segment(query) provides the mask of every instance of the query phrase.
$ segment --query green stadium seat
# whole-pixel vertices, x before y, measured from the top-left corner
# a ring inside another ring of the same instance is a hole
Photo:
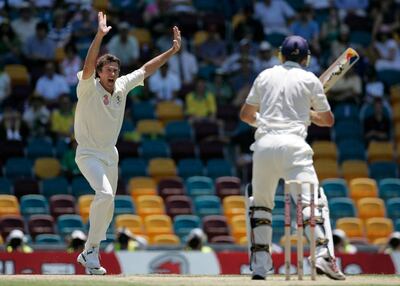
[[[185,240],[185,239],[192,229],[197,228],[201,228],[201,222],[200,218],[196,215],[176,215],[173,220],[174,230],[175,234],[179,236],[181,240]]]
[[[45,197],[41,195],[33,194],[29,195],[25,195],[21,197],[20,202],[20,207],[21,213],[24,217],[28,218],[32,215],[39,214],[49,214],[49,206],[47,201]]]
[[[210,215],[221,215],[222,213],[222,209],[221,202],[220,198],[214,195],[200,195],[202,196],[197,196],[193,199],[195,211],[198,216],[200,217],[204,217]]]
[[[70,191],[68,182],[66,178],[64,177],[54,177],[56,178],[46,179],[41,181],[41,191],[42,195],[48,199],[53,195],[64,194],[70,194]]]
[[[215,195],[215,190],[213,181],[211,178],[204,176],[192,176],[194,177],[189,177],[186,181],[186,185],[187,195],[191,196],[191,197],[203,195]]]
[[[60,235],[64,237],[70,234],[75,230],[80,230],[84,232],[85,232],[85,227],[80,216],[79,215],[69,214],[64,214],[66,215],[62,215],[57,218],[57,224],[58,232]]]

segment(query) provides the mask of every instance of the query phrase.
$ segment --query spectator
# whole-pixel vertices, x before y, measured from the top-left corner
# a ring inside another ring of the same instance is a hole
[[[27,107],[23,114],[23,119],[29,127],[31,136],[44,136],[47,134],[49,125],[50,117],[50,112],[47,108],[44,101],[43,97],[38,94],[33,94],[30,99]]]
[[[319,41],[319,36],[320,30],[317,22],[313,18],[313,11],[311,7],[306,5],[300,11],[298,19],[293,22],[290,26],[290,31],[295,35],[301,36],[307,40],[314,51],[313,54],[319,54],[320,50]]]
[[[22,231],[18,229],[13,229],[10,233],[6,239],[6,251],[9,252],[13,252],[32,253],[33,249],[29,246],[27,244],[27,239],[23,232]]]
[[[278,33],[285,34],[289,34],[288,24],[295,15],[295,12],[289,4],[284,0],[264,0],[255,2],[254,6],[255,18],[260,20],[262,22],[265,34]]]
[[[250,54],[251,45],[250,41],[247,39],[242,39],[239,44],[239,52],[235,52],[226,58],[221,67],[221,71],[225,73],[234,73],[240,70],[241,66],[241,62],[245,59],[250,60],[251,64],[253,70],[258,70],[259,64],[258,59],[252,55]]]
[[[109,52],[120,58],[122,66],[121,65],[122,72],[133,69],[135,64],[139,57],[139,45],[137,40],[134,36],[129,34],[130,30],[130,26],[128,22],[123,22],[118,25],[118,34],[114,35],[109,42],[107,47]]]
[[[205,245],[207,242],[207,237],[203,230],[199,228],[196,228],[191,230],[187,238],[185,249],[185,250],[190,251],[200,251],[204,253],[209,253],[214,251],[211,247]]]
[[[76,87],[78,82],[78,79],[76,75],[81,69],[82,67],[82,61],[78,54],[77,53],[77,49],[74,43],[70,42],[70,43],[66,45],[64,49],[65,51],[65,57],[61,63],[60,64],[60,72],[65,78],[68,84],[70,90],[70,94],[75,92]]]
[[[349,39],[350,39],[349,35],[350,31],[347,25],[342,24],[340,27],[339,35],[337,39],[332,42],[330,48],[330,55],[328,61],[328,63],[333,63],[350,45]]]
[[[71,234],[69,238],[67,250],[68,253],[81,252],[84,250],[84,246],[87,238],[86,234],[82,231],[80,230],[74,230]]]
[[[70,90],[69,91],[69,86],[66,79],[63,75],[57,74],[55,68],[55,64],[50,61],[45,64],[45,74],[38,79],[35,89],[35,92],[43,96],[47,104],[54,105],[58,103],[59,97],[63,94],[69,94]]]
[[[56,47],[61,48],[65,46],[69,41],[71,37],[72,33],[72,27],[70,23],[68,23],[65,12],[62,10],[55,10],[53,16],[53,22],[51,27],[49,31],[48,37],[55,43]]]
[[[321,48],[322,52],[326,51],[327,48],[328,50],[333,42],[338,40],[340,33],[340,21],[337,10],[334,8],[329,8],[329,13],[326,20],[321,23],[321,31],[320,35],[321,43]]]
[[[20,63],[21,51],[21,45],[20,41],[7,20],[0,24],[0,36],[1,34],[0,43],[0,56],[4,64],[11,64]]]
[[[45,61],[52,60],[55,58],[55,50],[56,46],[52,40],[48,36],[48,27],[46,22],[39,22],[36,26],[36,33],[28,39],[24,47],[24,53],[28,60],[32,63],[41,64]]]
[[[378,53],[378,58],[375,63],[375,67],[376,71],[386,70],[390,69],[391,70],[400,70],[400,51],[399,42],[392,38],[392,34],[390,28],[385,26],[382,26],[377,36],[377,40],[375,43],[375,47]],[[398,35],[398,32],[393,35]],[[400,32],[400,30],[396,31]]]
[[[72,105],[68,94],[64,94],[60,96],[59,101],[58,108],[54,109],[51,115],[51,131],[53,132],[54,136],[58,138],[58,139],[63,138],[71,138],[73,133],[74,119],[74,109]]]
[[[4,101],[8,98],[11,93],[11,80],[8,74],[4,72],[4,66],[0,61],[0,107]]]
[[[15,110],[10,106],[6,106],[3,110],[3,117],[0,123],[0,141],[20,141],[25,142],[28,137],[29,133],[29,128],[26,123],[21,117],[20,111]]]
[[[17,35],[23,46],[24,45],[25,45],[30,37],[34,34],[35,34],[36,26],[39,21],[39,19],[33,16],[33,12],[31,4],[27,2],[23,2],[23,4],[19,9],[19,14],[20,16],[14,19],[11,23],[11,25],[13,29]]]
[[[329,94],[329,99],[331,103],[331,107],[338,103],[343,102],[348,102],[360,104],[361,100],[362,88],[362,83],[361,79],[359,75],[355,73],[354,69],[350,69],[330,90],[328,94]]]
[[[216,102],[215,95],[206,89],[206,81],[202,78],[198,78],[196,81],[196,86],[194,91],[187,94],[185,99],[186,105],[186,114],[192,119],[210,118],[214,118],[216,114]]]
[[[64,173],[67,178],[71,179],[76,176],[81,175],[81,173],[75,161],[76,150],[77,144],[76,140],[72,139],[71,141],[68,137],[62,140],[69,141],[69,149],[64,152],[61,159],[61,166]]]
[[[270,68],[280,63],[279,60],[273,53],[272,47],[269,42],[265,41],[264,41],[260,44],[258,56],[259,66],[258,73],[264,70],[265,69]]]
[[[181,102],[177,98],[177,93],[181,87],[181,82],[178,76],[170,70],[167,62],[149,78],[149,87],[150,91],[154,93],[156,96],[157,101],[176,101]]]
[[[208,65],[212,65],[214,67],[218,67],[222,64],[225,59],[227,55],[226,43],[221,38],[219,34],[217,29],[217,25],[214,24],[209,26],[208,31],[208,36],[206,40],[198,47],[196,53],[202,63],[204,63]]]
[[[257,75],[253,67],[250,59],[246,58],[241,58],[240,65],[240,70],[236,73],[230,77],[230,82],[233,89],[236,93],[236,96],[234,100],[234,105],[239,105],[243,103]]]
[[[332,233],[334,248],[335,253],[339,253],[354,254],[357,252],[357,248],[349,242],[349,241],[346,234],[343,230],[339,229],[335,229]]]
[[[116,242],[113,244],[108,245],[106,248],[106,252],[109,252],[125,250],[129,251],[142,250],[147,248],[148,243],[146,239],[144,237],[137,235],[132,234],[127,228],[123,227],[124,228],[118,228],[117,231],[116,238]]]
[[[75,41],[76,46],[79,54],[81,58],[85,57],[87,51],[97,30],[97,14],[94,9],[91,8],[91,5],[82,5],[80,11],[74,15],[76,16],[71,20],[72,30],[72,35]]]
[[[207,85],[207,90],[211,93],[215,95],[216,100],[218,104],[230,104],[233,98],[233,92],[231,87],[228,81],[227,80],[226,75],[223,73],[218,69],[215,72],[214,77],[212,82],[208,82]]]
[[[394,232],[389,236],[388,241],[383,250],[380,251],[384,253],[387,254],[399,253],[400,251],[400,232]]]
[[[253,39],[258,43],[262,41],[265,37],[262,24],[259,20],[255,18],[253,6],[248,5],[243,8],[243,12],[239,14],[235,15],[232,21],[234,37],[235,41],[239,41],[244,38],[251,34],[253,35]]]
[[[187,48],[187,43],[182,37],[181,47],[180,51],[169,59],[169,70],[175,74],[179,76],[181,84],[184,86],[192,86],[194,79],[198,72],[198,65],[197,60],[194,54],[190,53]]]
[[[390,118],[385,115],[381,97],[376,97],[373,104],[374,110],[373,114],[365,118],[364,123],[363,121],[364,127],[364,133],[365,131],[364,137],[366,141],[367,145],[372,141],[387,141],[390,139],[391,127],[390,122]]]

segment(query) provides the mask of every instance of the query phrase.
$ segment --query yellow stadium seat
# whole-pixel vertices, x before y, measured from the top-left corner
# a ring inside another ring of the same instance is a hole
[[[297,246],[297,242],[298,238],[297,239],[297,234],[291,234],[290,237],[291,246]],[[285,236],[283,235],[280,240],[280,244],[283,248],[285,245]],[[308,242],[305,236],[303,236],[303,245],[309,244],[308,243]]]
[[[195,47],[197,47],[201,45],[203,43],[208,39],[208,32],[206,31],[196,31],[193,37],[193,43]]]
[[[336,161],[337,159],[337,148],[335,143],[331,141],[314,141],[312,145],[312,148],[314,152],[314,157],[313,155],[314,160],[321,159],[331,159]]]
[[[167,215],[163,214],[152,214],[154,215],[149,215],[145,217],[144,221],[144,225],[147,233],[150,239],[150,241],[153,241],[154,236],[161,234],[174,234],[171,218]]]
[[[64,47],[58,47],[57,49],[56,47],[55,56],[55,60],[57,63],[61,63],[65,58],[65,52]]]
[[[153,119],[142,119],[137,122],[137,126],[136,127],[138,132],[141,134],[145,136],[154,136],[152,137],[163,136],[165,133],[164,128],[161,122],[161,121]]]
[[[314,161],[314,166],[318,177],[320,181],[331,178],[336,178],[340,177],[339,175],[337,161],[332,159],[318,159]]]
[[[94,195],[83,195],[78,198],[78,203],[79,213],[81,216],[84,223],[86,223],[88,220],[90,211],[90,207],[92,202],[94,198]]]
[[[372,242],[372,244],[374,244],[376,246],[381,247],[385,247],[387,245],[388,239],[387,237],[381,237],[376,239],[375,238]]]
[[[237,215],[244,215],[245,213],[245,201],[243,196],[239,196],[233,195],[232,196],[228,196],[223,199],[223,208],[224,214],[228,219],[229,222],[231,217],[232,218]]]
[[[360,160],[347,160],[343,162],[341,167],[342,171],[343,178],[348,182],[349,182],[353,179],[358,178],[363,178],[368,177],[368,167],[367,162]]]
[[[174,160],[173,160],[169,158],[154,158],[149,161],[148,170],[149,175],[157,180],[161,179],[162,178],[173,177],[177,176],[177,169]]]
[[[34,173],[38,178],[43,179],[47,179],[56,177],[60,175],[61,171],[61,165],[58,159],[54,158],[39,158],[35,160],[34,167]]]
[[[7,215],[20,215],[20,207],[17,198],[13,195],[0,195],[0,217]]]
[[[151,34],[148,29],[142,28],[135,28],[130,31],[130,34],[135,37],[141,47],[142,47],[145,45],[152,46],[152,39]]]
[[[149,177],[134,177],[129,180],[128,187],[129,192],[135,201],[136,200],[138,196],[147,195],[156,195],[157,193],[157,186],[156,182],[153,178]]]
[[[400,85],[398,84],[390,87],[390,96],[391,104],[394,105],[400,102]]]
[[[154,235],[152,238],[151,244],[156,245],[180,245],[180,240],[178,236],[174,234],[157,234],[159,235]]]
[[[368,160],[369,162],[382,161],[392,161],[394,158],[394,147],[392,143],[390,142],[378,142],[374,141],[369,144],[368,151]]]
[[[243,235],[245,236],[242,236],[239,240],[238,244],[240,245],[247,246],[248,244],[248,242],[247,235]]]
[[[243,215],[236,215],[232,217],[231,222],[231,232],[237,244],[241,244],[241,241],[243,237],[246,237],[247,230],[246,225],[246,217],[243,213]]]
[[[165,214],[165,208],[163,200],[160,196],[154,195],[145,195],[137,197],[136,202],[137,212],[141,217],[145,217],[149,215],[158,214]]]
[[[9,76],[11,80],[12,86],[21,85],[28,85],[30,81],[30,78],[28,70],[26,66],[18,64],[11,64],[9,65],[5,65],[4,70]]]
[[[175,103],[177,102],[169,101],[163,101],[156,104],[156,114],[158,119],[162,121],[164,125],[171,121],[178,120],[182,120],[184,117],[184,113],[182,105]]]
[[[383,217],[380,217],[376,218],[371,218],[367,220],[365,225],[367,238],[368,238],[370,242],[374,242],[376,239],[383,238],[388,238],[388,237],[393,231],[393,223],[391,219]]]
[[[363,222],[360,218],[352,217],[344,217],[346,218],[341,218],[336,221],[336,228],[344,231],[349,239],[358,238],[365,238],[365,234]]]
[[[127,214],[124,214],[116,216],[115,221],[115,227],[116,229],[125,227],[125,228],[129,229],[130,232],[136,235],[144,235],[145,233],[143,222],[141,217],[137,215]]]
[[[359,199],[363,198],[370,197],[377,197],[378,189],[377,185],[375,180],[370,178],[357,178],[351,180],[349,185],[350,187],[350,191],[349,195],[356,203]]]
[[[357,205],[359,218],[365,220],[369,218],[376,217],[384,217],[386,212],[385,206],[383,200],[379,198],[370,197],[366,197],[358,200]]]

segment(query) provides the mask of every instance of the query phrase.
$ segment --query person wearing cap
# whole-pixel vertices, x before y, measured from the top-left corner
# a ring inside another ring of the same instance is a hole
[[[10,232],[6,239],[6,251],[9,252],[16,252],[31,253],[34,251],[33,250],[30,246],[25,243],[27,243],[27,239],[23,232],[19,229],[15,229]]]
[[[400,232],[396,231],[397,232],[393,232],[389,237],[387,243],[380,252],[382,252],[386,254],[392,254],[395,252],[399,253],[400,251]]]
[[[74,230],[71,234],[70,236],[68,245],[67,250],[68,253],[81,252],[84,250],[84,246],[87,239],[87,237],[85,233],[83,231],[79,230]]]
[[[357,248],[349,242],[349,240],[346,234],[343,230],[339,229],[335,229],[332,234],[333,238],[333,241],[335,252],[338,253],[354,254],[357,252]]]
[[[259,63],[259,67],[258,72],[262,72],[264,70],[268,68],[272,68],[274,66],[279,64],[279,59],[273,54],[273,50],[271,45],[268,41],[263,41],[260,43],[258,55]]]
[[[118,174],[118,151],[116,145],[124,118],[127,95],[136,86],[143,85],[144,80],[166,63],[170,57],[179,51],[181,44],[181,37],[179,27],[173,26],[173,40],[170,48],[147,62],[140,68],[120,77],[121,65],[121,60],[114,55],[110,54],[99,55],[103,38],[108,34],[112,27],[107,25],[107,16],[102,12],[98,12],[98,29],[87,54],[83,69],[77,75],[79,82],[77,88],[77,96],[78,100],[75,112],[74,135],[78,144],[75,159],[81,172],[88,182],[95,193],[94,199],[91,204],[89,218],[90,226],[84,251],[78,256],[77,261],[86,268],[87,272],[93,275],[105,275],[107,271],[99,262],[99,252],[100,242],[106,238],[106,232],[112,220],[114,211],[114,200],[117,188]]]
[[[108,252],[119,251],[123,250],[130,251],[141,250],[146,249],[146,248],[148,244],[147,239],[143,237],[138,235],[134,235],[129,229],[125,227],[122,227],[117,229],[116,234],[116,242],[112,243],[107,246],[105,251]]]
[[[319,184],[313,164],[313,152],[306,140],[308,126],[312,123],[324,127],[331,127],[334,123],[334,117],[331,110],[321,82],[314,74],[305,70],[310,58],[310,52],[308,43],[304,38],[294,35],[285,38],[280,48],[280,54],[281,64],[265,70],[258,75],[240,111],[241,120],[257,128],[255,135],[255,141],[252,146],[253,154],[253,176],[252,180],[253,200],[249,205],[250,232],[251,254],[252,279],[258,280],[265,279],[268,271],[272,266],[271,248],[272,232],[272,211],[274,207],[274,198],[279,179],[312,182],[314,186],[315,202],[315,213],[317,224],[315,228],[316,246],[316,264],[317,270],[336,280],[344,280],[345,276],[337,267],[335,259],[327,200],[322,188],[318,188]],[[309,236],[310,202],[310,186],[302,183],[302,212],[305,223],[305,233]],[[290,189],[293,199],[295,195],[294,189]]]
[[[200,251],[204,253],[209,253],[214,251],[211,247],[205,245],[207,242],[207,237],[203,230],[199,228],[194,228],[189,233],[186,241],[185,250],[190,251]]]

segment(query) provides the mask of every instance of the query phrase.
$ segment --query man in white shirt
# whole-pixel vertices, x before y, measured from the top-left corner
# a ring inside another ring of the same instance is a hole
[[[123,121],[127,93],[136,86],[142,85],[145,78],[152,74],[180,49],[181,38],[179,29],[175,26],[173,30],[174,35],[172,47],[168,50],[146,63],[140,68],[124,76],[119,76],[121,63],[118,58],[110,54],[105,54],[97,59],[103,37],[111,30],[111,26],[107,26],[106,15],[99,11],[98,16],[98,31],[88,51],[83,69],[78,74],[79,82],[77,88],[78,100],[75,113],[75,137],[78,144],[76,152],[76,161],[80,170],[95,191],[95,196],[92,203],[89,217],[90,227],[84,251],[78,256],[77,261],[85,267],[90,274],[97,275],[103,275],[107,272],[100,264],[98,256],[100,241],[105,239],[106,231],[113,217],[114,203],[114,197],[116,192],[118,172],[118,152],[115,146]]]
[[[253,272],[252,279],[257,280],[265,279],[266,274],[272,266],[271,250],[272,227],[272,210],[274,206],[275,192],[279,179],[305,181],[314,183],[317,202],[315,212],[318,224],[315,228],[315,235],[317,239],[316,254],[316,263],[317,269],[333,279],[344,280],[346,276],[336,267],[327,201],[322,188],[318,188],[318,179],[313,165],[312,150],[305,140],[308,126],[311,122],[319,126],[331,127],[334,123],[334,117],[332,113],[321,83],[315,75],[302,69],[301,65],[306,66],[309,61],[310,53],[307,41],[299,36],[290,36],[285,39],[280,50],[282,64],[266,70],[259,74],[253,85],[240,114],[241,120],[257,128],[255,135],[255,142],[252,146],[253,153],[253,172],[252,185],[253,201],[249,209],[249,217],[251,228],[251,264]],[[309,222],[310,214],[310,193],[307,185],[303,184],[302,196],[303,220]],[[305,223],[307,236],[309,234],[309,226]],[[292,193],[293,199],[296,194]]]
[[[169,69],[169,65],[165,63],[165,65],[161,67],[159,71],[157,71],[154,75],[149,78],[149,88],[151,92],[155,93],[157,101],[168,101],[177,100],[177,93],[181,87],[181,82],[178,76],[173,72]]]
[[[24,44],[27,42],[28,38],[35,34],[36,25],[39,21],[39,19],[34,17],[32,17],[32,9],[29,3],[25,2],[24,2],[19,11],[20,11],[20,17],[14,19],[11,23],[13,29],[18,36],[22,43]]]

